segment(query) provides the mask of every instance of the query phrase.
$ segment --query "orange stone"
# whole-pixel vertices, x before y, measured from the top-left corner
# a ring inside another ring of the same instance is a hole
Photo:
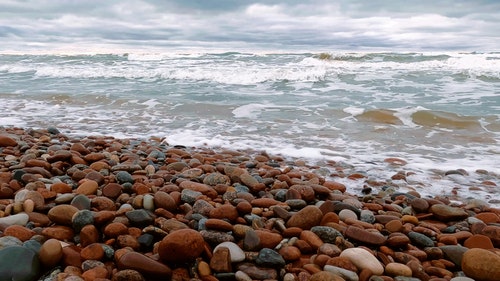
[[[58,182],[51,185],[51,191],[58,193],[70,193],[72,192],[72,188],[67,184],[62,182]]]
[[[97,243],[94,243],[89,245],[82,249],[80,253],[82,260],[101,260],[104,256],[104,250],[101,244]]]
[[[34,231],[23,226],[19,225],[11,225],[5,229],[3,235],[6,236],[11,236],[15,237],[24,242],[25,241],[29,240],[35,233]]]
[[[494,247],[492,242],[490,238],[487,236],[479,234],[475,234],[464,241],[464,246],[470,249],[471,248],[472,248],[493,249]]]
[[[95,195],[98,189],[98,183],[95,181],[91,180],[87,180],[78,186],[78,187],[75,192],[75,193],[79,194],[88,195]]]
[[[40,249],[39,253],[40,261],[45,267],[50,268],[54,267],[55,265],[59,263],[63,255],[63,250],[60,242],[56,239],[49,239],[43,243]]]
[[[494,223],[500,223],[500,216],[492,212],[485,212],[481,213],[477,213],[475,217],[481,220],[485,223],[487,224]]]

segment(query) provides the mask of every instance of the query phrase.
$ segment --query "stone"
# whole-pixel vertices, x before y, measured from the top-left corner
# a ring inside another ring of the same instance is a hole
[[[230,272],[232,271],[230,250],[228,248],[224,247],[217,247],[213,252],[212,256],[210,260],[210,267],[213,271],[218,272]]]
[[[55,225],[53,226],[47,227],[43,229],[41,234],[49,238],[53,238],[62,241],[73,241],[74,235],[74,231],[71,227],[59,225]]]
[[[450,206],[442,204],[435,204],[430,207],[429,210],[438,220],[445,221],[456,221],[464,219],[468,217],[468,213],[464,210],[460,208]]]
[[[72,224],[72,219],[73,215],[77,213],[79,210],[75,207],[71,205],[65,204],[61,204],[63,205],[59,205],[55,206],[49,210],[48,215],[49,218],[52,222],[63,225],[67,225],[71,226]]]
[[[255,261],[258,265],[266,267],[283,267],[286,263],[282,256],[277,252],[271,249],[267,248],[262,248],[264,249],[261,249]]]
[[[494,247],[493,243],[489,237],[481,234],[475,234],[465,240],[463,246],[470,249],[472,248],[493,249]]]
[[[111,281],[145,281],[145,280],[141,273],[135,270],[129,269],[124,269],[126,270],[121,270],[113,274]]]
[[[39,258],[42,265],[47,268],[51,268],[58,264],[61,260],[63,255],[61,242],[59,240],[53,239],[49,239],[43,243],[39,252]]]
[[[400,276],[412,277],[412,272],[411,268],[404,264],[391,262],[393,263],[388,263],[385,267],[385,274],[393,277]]]
[[[349,209],[344,209],[340,211],[338,215],[340,220],[342,221],[346,221],[348,219],[358,220],[358,218],[357,214],[353,211]]]
[[[131,251],[124,254],[120,256],[117,260],[116,264],[118,269],[123,270],[129,269],[134,270],[141,273],[146,277],[153,278],[164,278],[169,281],[172,274],[172,270],[166,265],[162,263],[152,259],[140,253]]]
[[[347,237],[362,243],[364,243],[372,245],[382,245],[386,242],[387,238],[382,235],[378,232],[372,232],[353,226],[348,226],[344,234]]]
[[[132,176],[129,172],[125,171],[118,171],[116,174],[116,178],[119,184],[127,183],[134,183],[134,180]]]
[[[214,248],[214,251],[218,249],[220,247],[225,247],[229,249],[231,260],[231,262],[235,263],[237,262],[241,262],[245,260],[245,252],[236,244],[232,242],[224,242],[222,243],[221,243]]]
[[[75,191],[76,194],[89,195],[95,195],[99,187],[97,182],[93,180],[87,180],[80,184]]]
[[[91,199],[87,196],[82,194],[78,194],[72,198],[70,205],[74,206],[75,207],[79,210],[83,210],[85,209],[90,210],[91,206]]]
[[[82,278],[84,278],[84,280],[95,280],[104,279],[106,280],[109,274],[108,270],[104,267],[96,267],[86,271],[82,274]]]
[[[102,192],[103,196],[114,199],[118,197],[121,193],[122,195],[122,187],[120,184],[116,183],[108,183],[102,188]]]
[[[252,278],[242,271],[238,271],[235,273],[235,277],[236,281],[252,281]]]
[[[466,250],[463,256],[461,265],[462,269],[466,276],[474,279],[480,281],[491,281],[500,280],[500,256],[490,251],[483,249],[477,248]]]
[[[159,245],[158,250],[161,259],[168,262],[181,262],[190,261],[200,256],[200,255],[204,250],[205,246],[205,242],[202,235],[198,232],[194,230],[190,229],[181,229],[172,232],[163,238]]]
[[[2,249],[11,246],[19,246],[23,244],[23,242],[16,237],[12,236],[2,236],[4,237],[0,237],[0,249]]]
[[[255,231],[255,230],[251,228],[247,230],[246,229],[243,241],[243,248],[248,251],[252,251],[259,250],[260,248],[260,243],[261,243],[260,239],[258,235]]]
[[[330,265],[326,265],[323,267],[324,271],[331,272],[341,277],[346,280],[352,281],[356,281],[360,279],[356,273],[356,272],[351,271],[343,268]]]
[[[36,234],[34,231],[23,226],[19,225],[13,225],[6,227],[3,233],[4,236],[11,236],[15,237],[24,242],[30,239]]]
[[[154,199],[153,199],[155,207],[158,208],[162,208],[169,211],[174,211],[178,208],[177,204],[170,194],[167,193],[162,191],[159,191],[154,194]]]
[[[335,273],[328,271],[320,271],[311,275],[311,276],[309,279],[309,281],[344,281],[346,280]]]
[[[271,232],[269,231],[263,230],[257,229],[259,230],[255,230],[255,232],[258,236],[260,240],[260,246],[263,248],[268,248],[272,249],[274,248],[282,241],[283,237],[278,233]]]
[[[383,275],[384,269],[380,262],[371,253],[366,250],[362,248],[348,248],[343,251],[340,255],[340,257],[344,257],[349,259],[360,271],[364,269],[368,269],[372,271],[376,275]]]
[[[36,280],[40,274],[41,270],[39,258],[35,252],[27,248],[20,246],[11,246],[1,249],[0,250],[0,273],[0,278],[4,280],[29,281]]]
[[[4,225],[8,226],[13,225],[19,225],[24,226],[28,223],[29,219],[29,218],[28,214],[24,213],[21,213],[12,215],[8,216],[2,217],[0,219],[0,225]]]
[[[407,235],[410,239],[413,244],[420,247],[424,248],[427,247],[432,247],[434,246],[434,242],[432,239],[421,233],[410,231]]]
[[[279,249],[279,253],[283,258],[284,260],[288,262],[293,261],[300,259],[301,255],[301,250],[294,246],[285,246]]]
[[[11,137],[2,134],[1,136],[0,134],[0,147],[14,147],[18,145],[17,141]]]
[[[446,258],[451,261],[457,266],[461,266],[464,253],[468,250],[468,248],[458,245],[447,245],[445,246],[440,246],[439,248],[443,251],[445,258]]]
[[[77,233],[81,231],[81,229],[87,225],[90,225],[94,223],[94,217],[92,212],[88,210],[84,209],[85,210],[80,210],[75,213],[72,218],[72,224],[73,228]]]
[[[93,243],[89,245],[82,249],[80,253],[82,260],[102,260],[104,257],[104,250],[100,243]]]
[[[287,227],[298,227],[305,230],[308,230],[315,226],[319,225],[322,219],[323,215],[322,211],[318,207],[311,205],[307,206],[291,216],[289,220],[285,223]]]
[[[105,226],[103,231],[104,235],[109,238],[115,238],[119,236],[120,235],[128,234],[128,227],[124,224],[120,222],[113,222]]]
[[[410,201],[410,205],[415,212],[418,213],[426,213],[429,207],[429,203],[425,199],[421,198],[415,198]]]
[[[255,265],[251,263],[239,263],[237,269],[247,274],[250,278],[258,280],[274,279],[275,281],[278,277],[278,273],[275,269],[258,267]]]
[[[310,229],[310,230],[318,236],[323,242],[328,243],[335,244],[337,237],[343,238],[343,235],[339,231],[332,227],[326,226],[315,226]]]
[[[139,210],[134,210],[126,212],[125,214],[126,216],[129,220],[132,225],[141,228],[143,228],[154,223],[154,215],[147,211],[143,209],[137,209]]]

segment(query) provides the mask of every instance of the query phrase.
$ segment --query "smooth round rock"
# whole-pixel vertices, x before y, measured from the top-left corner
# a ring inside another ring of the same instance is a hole
[[[161,259],[168,262],[183,262],[190,261],[198,257],[203,251],[205,246],[205,242],[202,235],[198,232],[194,230],[190,229],[182,229],[171,232],[163,238],[159,245],[158,250]]]
[[[390,276],[396,277],[397,276],[402,276],[411,277],[412,275],[412,270],[407,265],[399,263],[388,263],[385,268],[385,273]]]
[[[48,215],[49,219],[53,222],[63,225],[72,225],[72,221],[73,215],[77,213],[79,210],[75,207],[71,205],[65,204],[61,204],[63,205],[59,205],[55,206],[49,210]]]
[[[381,264],[376,257],[366,250],[362,248],[348,248],[343,251],[340,255],[340,257],[344,257],[349,259],[359,270],[367,269],[371,270],[373,274],[378,275],[382,275],[384,272],[384,268]]]
[[[289,220],[285,223],[287,227],[298,227],[303,229],[308,230],[315,226],[320,224],[323,214],[321,210],[318,207],[311,205],[305,207],[298,212],[291,216]]]
[[[474,279],[480,281],[495,281],[500,280],[500,256],[490,251],[483,249],[478,248],[474,248],[466,251],[463,256],[461,265],[462,269],[466,276]]]
[[[354,211],[348,209],[344,209],[340,211],[338,215],[339,215],[339,219],[342,221],[346,221],[347,219],[351,219],[358,220],[358,216],[357,215]]]
[[[62,257],[63,253],[61,244],[59,240],[55,239],[49,239],[43,243],[39,252],[39,255],[40,261],[45,267],[50,268],[54,267],[57,263],[58,264]]]

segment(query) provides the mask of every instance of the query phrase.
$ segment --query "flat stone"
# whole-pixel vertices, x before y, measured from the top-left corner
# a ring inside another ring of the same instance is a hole
[[[417,246],[424,248],[425,247],[432,247],[434,246],[434,242],[432,239],[421,233],[420,233],[412,231],[407,234],[407,236],[410,238],[411,242]]]
[[[72,219],[73,215],[77,213],[79,210],[75,207],[71,205],[65,204],[61,204],[63,205],[57,205],[50,209],[48,213],[48,216],[51,221],[58,224],[65,225],[72,225]]]
[[[433,213],[436,218],[443,221],[456,221],[464,219],[468,217],[468,213],[464,210],[463,209],[442,204],[435,204],[435,205],[430,206],[429,211]]]
[[[344,234],[347,237],[357,241],[360,242],[372,245],[381,245],[385,243],[387,239],[387,238],[377,232],[372,232],[356,227],[352,226],[348,226]]]
[[[24,213],[20,213],[18,214],[11,215],[9,216],[1,217],[0,220],[0,224],[8,226],[13,225],[19,225],[24,226],[28,223],[29,219],[29,218],[28,214]]]
[[[388,263],[385,267],[385,273],[390,276],[394,277],[398,276],[402,276],[411,277],[412,275],[412,270],[407,265],[399,263]]]
[[[341,277],[346,280],[351,281],[355,281],[359,280],[357,273],[343,268],[330,265],[326,265],[322,268],[326,271],[331,272]]]

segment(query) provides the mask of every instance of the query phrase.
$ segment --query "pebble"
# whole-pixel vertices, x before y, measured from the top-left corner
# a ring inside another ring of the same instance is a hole
[[[351,248],[343,250],[339,257],[344,257],[349,259],[360,271],[364,269],[370,270],[373,274],[378,275],[382,275],[384,271],[384,268],[378,260],[371,253],[366,250],[362,248]]]
[[[47,268],[51,268],[58,264],[61,259],[63,254],[62,250],[62,246],[60,241],[56,239],[49,239],[43,243],[39,252],[39,257],[41,264]]]
[[[121,270],[131,269],[137,271],[146,277],[153,278],[165,278],[168,280],[172,274],[172,270],[166,265],[144,255],[143,254],[131,251],[126,253],[122,255],[116,259],[117,261],[117,268]]]
[[[487,250],[478,248],[474,248],[466,251],[463,256],[461,264],[462,269],[466,276],[472,278],[476,280],[480,280],[489,281],[500,280],[500,256],[494,253]]]
[[[28,223],[29,219],[29,218],[28,214],[24,213],[18,213],[20,214],[16,214],[0,218],[0,224],[9,226],[12,225],[19,225],[24,226]]]
[[[298,212],[291,216],[289,220],[285,223],[287,227],[298,227],[305,230],[308,230],[315,226],[320,224],[323,214],[318,207],[312,205],[308,205],[308,206],[302,209]]]
[[[267,267],[281,267],[285,266],[286,263],[282,256],[277,252],[273,250],[268,248],[265,248],[260,250],[258,255],[255,261],[259,265]]]
[[[204,250],[205,246],[205,242],[202,235],[198,232],[194,230],[190,229],[181,229],[172,232],[163,238],[159,245],[158,252],[162,260],[174,262],[178,262],[189,261],[194,259],[198,257]]]

